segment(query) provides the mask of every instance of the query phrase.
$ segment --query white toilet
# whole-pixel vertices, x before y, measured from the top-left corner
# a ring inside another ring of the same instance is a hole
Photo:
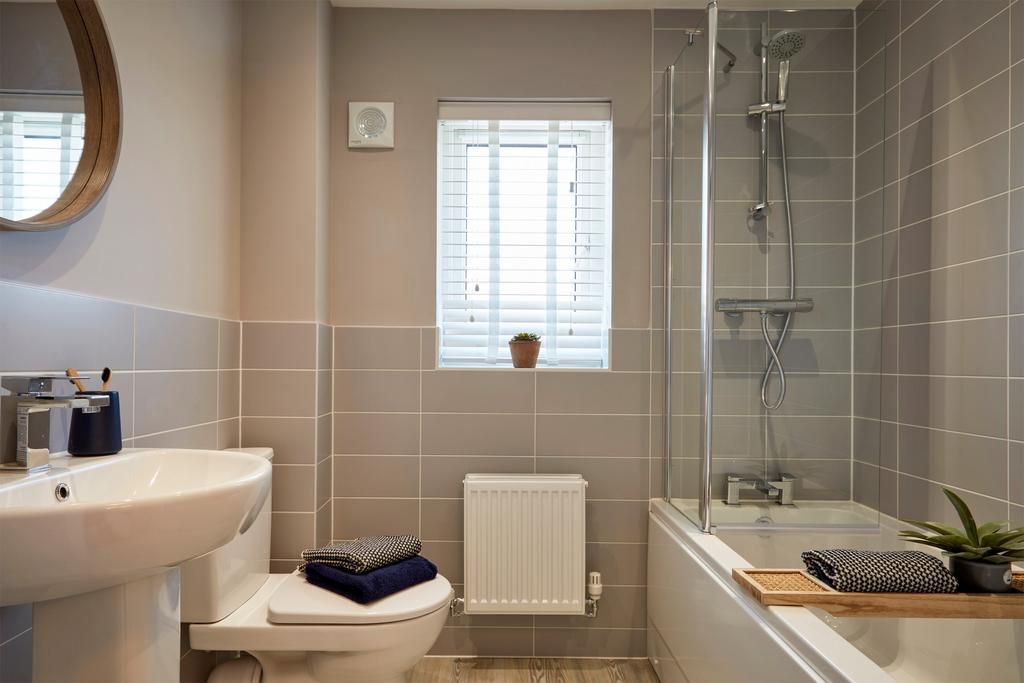
[[[454,591],[443,575],[366,606],[307,583],[301,574],[269,574],[270,526],[270,497],[253,524],[230,544],[181,566],[181,621],[190,624],[190,644],[193,649],[215,651],[244,651],[254,655],[262,669],[262,680],[252,661],[228,661],[215,669],[208,681],[222,683],[398,683],[432,647],[446,621]],[[238,449],[272,459],[272,449]]]

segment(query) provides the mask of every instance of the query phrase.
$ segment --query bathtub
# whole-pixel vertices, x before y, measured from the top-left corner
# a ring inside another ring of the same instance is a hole
[[[897,521],[882,515],[874,528],[812,529],[720,528],[715,535],[703,534],[673,506],[660,499],[651,501],[648,561],[648,654],[663,683],[754,683],[819,681],[860,683],[877,682],[954,683],[1024,683],[1024,621],[994,620],[879,619],[837,618],[819,610],[799,607],[762,607],[733,581],[730,571],[736,567],[801,567],[800,552],[806,548],[841,547],[881,549],[906,547],[896,536]],[[851,508],[840,506],[832,514],[843,517]]]

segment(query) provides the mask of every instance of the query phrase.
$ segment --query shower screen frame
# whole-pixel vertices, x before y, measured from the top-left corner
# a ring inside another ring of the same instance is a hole
[[[718,0],[711,0],[707,5],[706,49],[707,53],[705,81],[703,97],[703,119],[701,149],[701,237],[700,380],[699,445],[700,464],[698,493],[699,527],[702,532],[711,533],[713,405],[714,279],[716,138],[716,82],[718,51]],[[671,500],[672,420],[673,416],[672,317],[673,298],[672,271],[674,179],[673,166],[674,141],[675,65],[671,64],[665,71],[665,147],[666,165],[664,274],[665,374],[664,412],[665,500]]]

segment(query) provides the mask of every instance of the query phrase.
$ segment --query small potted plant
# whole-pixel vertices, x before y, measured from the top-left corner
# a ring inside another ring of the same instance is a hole
[[[541,337],[535,333],[525,332],[520,332],[512,337],[509,341],[509,345],[514,368],[535,368],[541,345]]]
[[[967,504],[950,489],[942,489],[956,511],[963,525],[963,530],[930,521],[901,520],[932,533],[928,534],[911,530],[900,531],[899,535],[912,542],[939,548],[950,557],[950,570],[957,579],[961,589],[968,592],[1006,592],[1011,590],[1012,571],[1010,563],[1024,561],[1024,527],[1002,531],[1009,525],[1009,521],[994,521],[978,526]]]

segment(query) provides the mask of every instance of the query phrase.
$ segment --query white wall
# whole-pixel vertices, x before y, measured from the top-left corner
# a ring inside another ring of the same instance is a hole
[[[51,287],[124,301],[231,318],[239,318],[239,254],[241,67],[241,23],[238,3],[203,0],[99,0],[117,62],[122,91],[124,128],[119,164],[107,194],[88,216],[67,228],[47,233],[0,233],[0,279]]]

